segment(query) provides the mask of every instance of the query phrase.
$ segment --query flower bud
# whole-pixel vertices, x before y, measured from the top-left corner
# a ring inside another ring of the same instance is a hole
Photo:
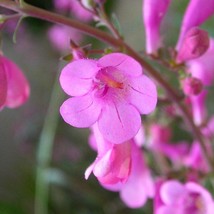
[[[13,62],[0,54],[0,110],[4,108],[5,106],[10,108],[14,108],[18,107],[24,103],[25,103],[29,96],[30,91],[29,84],[26,78],[18,66]]]
[[[190,77],[185,79],[182,81],[182,87],[185,95],[197,95],[202,91],[203,85],[200,79],[194,77]]]
[[[209,47],[210,42],[208,33],[207,32],[196,27],[195,28],[191,28],[186,34],[181,45],[181,47],[179,51],[176,59],[177,63],[181,63],[185,61],[197,58],[201,56],[206,52]]]

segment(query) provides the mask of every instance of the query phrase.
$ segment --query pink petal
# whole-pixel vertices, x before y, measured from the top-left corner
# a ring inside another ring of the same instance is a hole
[[[129,175],[131,166],[131,146],[129,141],[126,142],[121,144],[114,144],[112,148],[106,152],[104,156],[100,158],[98,156],[98,160],[94,168],[94,174],[102,184],[113,184],[119,182],[125,182],[127,179]]]
[[[124,185],[121,189],[120,194],[121,199],[126,203],[126,205],[132,208],[138,208],[144,205],[145,204],[148,197],[153,197],[154,195],[154,185],[149,171],[145,163],[140,149],[136,146],[134,142],[132,142],[132,166],[130,176],[126,183]]]
[[[27,80],[18,66],[14,63],[5,57],[1,56],[0,59],[3,63],[4,69],[7,75],[7,80],[8,86],[7,93],[7,97],[5,105],[9,107],[10,108],[14,108],[19,106],[23,104],[28,99],[30,92],[29,84]]]
[[[138,132],[134,138],[135,144],[139,147],[140,147],[144,144],[145,140],[145,135],[143,126],[141,126]]]
[[[0,60],[0,110],[4,105],[6,100],[7,94],[7,83],[6,72],[5,72],[3,63]]]
[[[111,169],[110,162],[111,164],[111,150],[110,150],[108,151],[107,151],[105,155],[99,159],[96,163],[93,171],[95,176],[98,177],[104,177]]]
[[[110,191],[112,191],[117,192],[121,190],[124,184],[125,183],[117,182],[119,183],[111,184],[103,184],[101,183],[102,186],[106,189]]]
[[[105,139],[108,140],[113,143],[121,143],[126,141],[134,137],[137,133],[140,127],[141,123],[141,119],[139,113],[133,106],[125,104],[116,106],[118,105],[112,103],[112,105],[107,105],[102,111],[102,113],[98,121],[98,126]]]
[[[214,71],[213,73],[214,62],[213,58],[214,52],[214,39],[210,39],[210,44],[209,48],[205,54],[198,58],[193,60],[190,60],[187,65],[188,65],[189,69],[188,70],[192,75],[192,76],[197,78],[201,80],[204,85],[208,86],[212,85],[212,84],[214,80]]]
[[[131,164],[131,146],[130,141],[128,141],[121,144],[115,144],[113,148],[111,156],[112,160],[112,171],[116,176],[122,180],[126,180],[128,177],[130,172]]]
[[[88,127],[94,124],[97,120],[100,114],[101,110],[100,106],[96,103],[94,103],[94,102],[90,95],[88,95],[81,97],[77,97],[71,98],[65,101],[62,105],[60,109],[60,112],[64,120],[69,124],[76,127],[83,128]]]
[[[175,203],[178,199],[180,197],[184,194],[185,194],[186,190],[184,186],[184,185],[179,182],[175,180],[170,180],[172,181],[168,181],[163,184],[162,185],[160,189],[160,195],[163,202],[168,205]]]
[[[120,71],[124,72],[123,73],[123,74],[131,76],[138,76],[142,74],[142,68],[140,64],[135,60],[127,55],[120,53],[114,53],[106,55],[99,59],[98,63],[100,67],[110,67],[110,66],[114,67]]]
[[[189,3],[187,8],[183,19],[182,24],[181,30],[178,42],[176,48],[178,50],[179,50],[184,37],[186,33],[190,28],[201,25],[204,22],[212,15],[214,14],[214,0],[206,0],[206,4],[205,5],[204,0],[191,0]]]
[[[182,209],[181,211],[180,207],[170,206],[161,206],[160,209],[159,207],[155,213],[156,214],[183,214]]]
[[[213,200],[211,195],[209,191],[202,186],[201,186],[198,184],[194,182],[187,182],[185,185],[186,188],[192,192],[196,192],[200,194],[201,194],[202,197],[206,204],[203,206],[210,205],[208,204],[213,203]]]
[[[53,25],[48,31],[48,36],[53,45],[54,46],[60,51],[70,50],[70,40],[77,42],[75,43],[80,43],[83,38],[83,34],[80,33],[80,32],[73,28],[68,27],[61,25]]]
[[[86,169],[85,174],[85,179],[87,180],[92,172],[95,164],[95,162],[94,162]]]
[[[207,93],[209,93],[205,90],[198,95],[194,96],[190,96],[191,104],[192,104],[192,108],[193,118],[196,125],[201,125],[206,120],[207,114],[206,101]]]
[[[148,54],[155,53],[161,45],[161,43],[160,28],[161,22],[163,18],[167,11],[168,7],[170,3],[170,0],[144,0],[143,7],[143,18],[145,27],[146,39],[146,49]]]
[[[128,207],[133,208],[139,208],[143,206],[146,202],[147,198],[146,192],[141,190],[145,189],[144,188],[145,186],[146,185],[142,183],[142,180],[141,182],[133,183],[133,185],[127,185],[121,189],[120,194],[120,196],[123,201]]]
[[[113,144],[105,139],[104,138],[98,127],[98,123],[97,122],[91,127],[91,131],[92,130],[95,142],[94,142],[96,145],[96,147],[99,157],[101,157],[105,155],[107,151],[111,150],[113,146]]]
[[[155,85],[147,76],[143,75],[143,76],[135,78],[131,78],[129,82],[130,92],[128,99],[129,99],[130,103],[136,107],[142,114],[148,114],[152,112],[155,108],[157,103],[157,90]]]
[[[64,67],[60,76],[60,82],[61,86],[66,93],[71,96],[80,96],[86,94],[91,89],[93,81],[93,78],[96,74],[100,68],[97,67],[97,65],[96,61],[84,59],[79,59],[81,60],[77,60],[70,63]]]
[[[182,63],[182,62],[198,58],[204,54],[208,49],[210,44],[210,39],[207,31],[205,31],[197,27],[192,27],[194,28],[189,29],[184,36],[182,41],[181,46],[178,52],[176,59],[177,63]]]

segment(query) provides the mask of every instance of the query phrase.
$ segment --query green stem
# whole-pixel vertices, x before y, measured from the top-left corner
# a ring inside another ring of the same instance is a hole
[[[148,63],[136,52],[121,39],[114,38],[108,34],[100,30],[95,28],[88,25],[72,19],[64,17],[64,16],[51,12],[29,5],[25,3],[21,7],[13,1],[9,0],[0,0],[0,6],[7,8],[22,14],[26,16],[30,16],[55,23],[66,25],[74,28],[86,34],[90,35],[115,47],[119,48],[123,48],[127,53],[138,61],[144,68],[149,75],[165,90],[169,97],[176,105],[184,119],[191,129],[196,138],[199,142],[205,158],[212,168],[214,169],[213,160],[208,154],[206,149],[205,142],[199,128],[195,125],[190,114],[184,104],[180,102],[180,96],[174,88],[165,80],[161,74],[157,71]]]
[[[35,214],[47,214],[48,212],[48,193],[49,185],[46,174],[51,162],[53,144],[57,127],[59,115],[59,107],[62,101],[62,96],[63,98],[59,84],[58,75],[56,75],[56,79],[53,88],[50,100],[49,105],[45,119],[38,146],[37,156],[38,166],[37,164],[36,181],[35,206]]]

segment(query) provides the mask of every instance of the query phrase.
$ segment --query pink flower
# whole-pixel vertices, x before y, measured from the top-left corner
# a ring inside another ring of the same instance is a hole
[[[193,28],[192,28],[188,31],[187,32],[184,37],[180,48],[177,55],[176,60],[179,63],[189,60],[197,58],[201,56],[208,50],[210,41],[209,36],[207,32],[196,27],[195,27]]]
[[[170,3],[170,0],[144,0],[143,5],[143,18],[145,27],[146,39],[146,49],[148,54],[156,53],[157,51],[161,46],[160,28],[161,22],[164,16],[167,11],[168,7]]]
[[[85,175],[86,179],[87,179],[92,171],[99,181],[100,183],[104,185],[109,184],[114,184],[120,182],[126,182],[127,179],[130,173],[131,163],[131,145],[130,141],[125,142],[120,144],[114,144],[104,139],[97,126],[98,125],[94,125],[93,128],[93,133],[94,139],[92,140],[96,140],[93,143],[97,149],[98,155],[96,159],[92,164],[86,171]]]
[[[6,106],[10,108],[14,108],[18,107],[24,103],[28,99],[30,91],[28,82],[27,80],[18,66],[10,60],[5,57],[1,55],[0,56],[0,109],[1,109]]]
[[[54,25],[54,26],[50,28],[48,32],[48,36],[50,40],[57,49],[61,51],[69,50],[70,48],[70,40],[72,39],[74,41],[78,43],[83,39],[83,35],[78,31],[72,28],[66,27],[67,26]]]
[[[188,67],[188,71],[193,77],[197,78],[201,81],[204,86],[211,86],[214,80],[214,71],[213,73],[214,63],[213,57],[214,51],[214,41],[212,38],[210,41],[210,46],[206,53],[200,57],[196,59],[188,61],[187,65]],[[199,95],[195,96],[190,96],[190,98],[192,105],[193,116],[195,123],[199,125],[203,123],[207,116],[206,103],[205,104],[207,94],[207,90],[204,89]]]
[[[79,1],[77,0],[55,0],[54,3],[56,8],[63,11],[68,11],[73,15],[80,20],[85,21],[87,22],[92,20],[93,18],[93,14],[83,7]]]
[[[189,153],[183,161],[185,166],[190,167],[193,169],[198,170],[204,172],[209,172],[210,169],[208,164],[205,159],[199,143],[197,142],[193,142]]]
[[[158,124],[153,124],[150,129],[150,133],[149,146],[148,144],[149,149],[153,151],[154,153],[159,155],[163,155],[170,159],[174,164],[179,164],[179,165],[183,164],[182,160],[185,158],[189,150],[189,147],[187,143],[186,142],[172,143],[171,140],[171,131],[169,127]]]
[[[191,0],[189,3],[187,8],[182,22],[180,34],[179,39],[177,43],[176,49],[179,50],[184,37],[188,30],[192,28],[193,27],[201,25],[204,22],[212,15],[214,14],[214,0],[207,0],[205,5],[204,0]]]
[[[127,182],[122,185],[121,186],[119,190],[120,192],[120,196],[123,201],[128,207],[133,208],[138,208],[143,206],[146,202],[148,198],[153,198],[154,196],[154,186],[153,179],[150,173],[150,171],[143,157],[142,151],[136,145],[133,141],[132,144],[132,148],[131,155],[132,164],[130,174],[128,179]]]
[[[214,74],[213,70],[214,66],[213,56],[214,52],[214,38],[210,39],[210,44],[209,48],[205,54],[200,57],[196,59],[191,60],[187,63],[188,67],[188,72],[192,74],[192,76],[197,78],[201,80],[204,85],[208,86],[212,85],[212,84],[214,80]]]
[[[212,214],[214,209],[214,205],[213,200],[211,195],[208,191],[198,184],[193,182],[188,182],[185,184],[180,183],[179,181],[174,180],[170,180],[165,182],[158,188],[160,190],[155,194],[158,195],[157,199],[159,199],[158,202],[155,207],[154,213],[157,214],[191,214]]]
[[[207,116],[206,98],[207,97],[208,91],[204,89],[201,93],[197,95],[193,95],[189,97],[191,102],[193,118],[196,125],[201,125],[206,120]]]
[[[152,198],[154,195],[154,187],[153,183],[152,178],[144,160],[140,149],[136,143],[142,136],[141,130],[134,139],[125,142],[120,144],[113,144],[105,140],[95,125],[93,129],[95,137],[95,143],[98,150],[98,155],[96,159],[92,165],[87,169],[85,174],[87,179],[92,171],[102,185],[109,190],[114,191],[119,191],[121,199],[123,200],[126,205],[132,208],[137,208],[143,206],[148,198]],[[143,138],[139,141],[142,142]]]
[[[149,78],[142,74],[142,68],[139,63],[132,58],[124,54],[118,53],[112,53],[103,57],[98,60],[82,59],[69,63],[62,71],[60,78],[60,82],[63,89],[67,94],[74,97],[67,100],[63,103],[60,109],[60,112],[64,120],[71,125],[77,127],[89,127],[97,122],[100,131],[105,139],[113,143],[121,143],[134,137],[140,128],[141,124],[141,119],[140,114],[148,114],[155,109],[157,101],[157,93],[155,85]]]
[[[203,127],[202,132],[207,138],[213,138],[214,136],[214,116],[212,116],[207,123],[205,127]]]
[[[181,81],[183,90],[185,95],[189,96],[192,95],[197,95],[201,92],[203,88],[203,84],[202,84],[201,80],[197,79],[199,78],[192,77],[189,77],[185,78],[185,79]]]

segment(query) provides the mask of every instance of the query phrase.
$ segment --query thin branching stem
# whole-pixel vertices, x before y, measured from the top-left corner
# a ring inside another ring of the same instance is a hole
[[[213,169],[214,168],[213,161],[211,157],[209,156],[206,148],[205,141],[203,137],[199,128],[195,125],[193,121],[192,116],[184,104],[180,100],[180,95],[164,78],[161,74],[148,63],[135,51],[129,46],[121,39],[115,38],[107,33],[88,25],[52,12],[47,11],[25,3],[21,8],[18,4],[11,0],[0,0],[0,6],[4,7],[23,14],[23,15],[37,18],[51,22],[61,24],[72,27],[86,34],[96,38],[100,40],[117,48],[121,48],[123,50],[128,54],[137,60],[145,69],[147,74],[151,76],[156,82],[161,87],[165,90],[169,98],[176,104],[178,109],[184,120],[189,127],[196,138],[199,142],[204,155],[207,161]]]

